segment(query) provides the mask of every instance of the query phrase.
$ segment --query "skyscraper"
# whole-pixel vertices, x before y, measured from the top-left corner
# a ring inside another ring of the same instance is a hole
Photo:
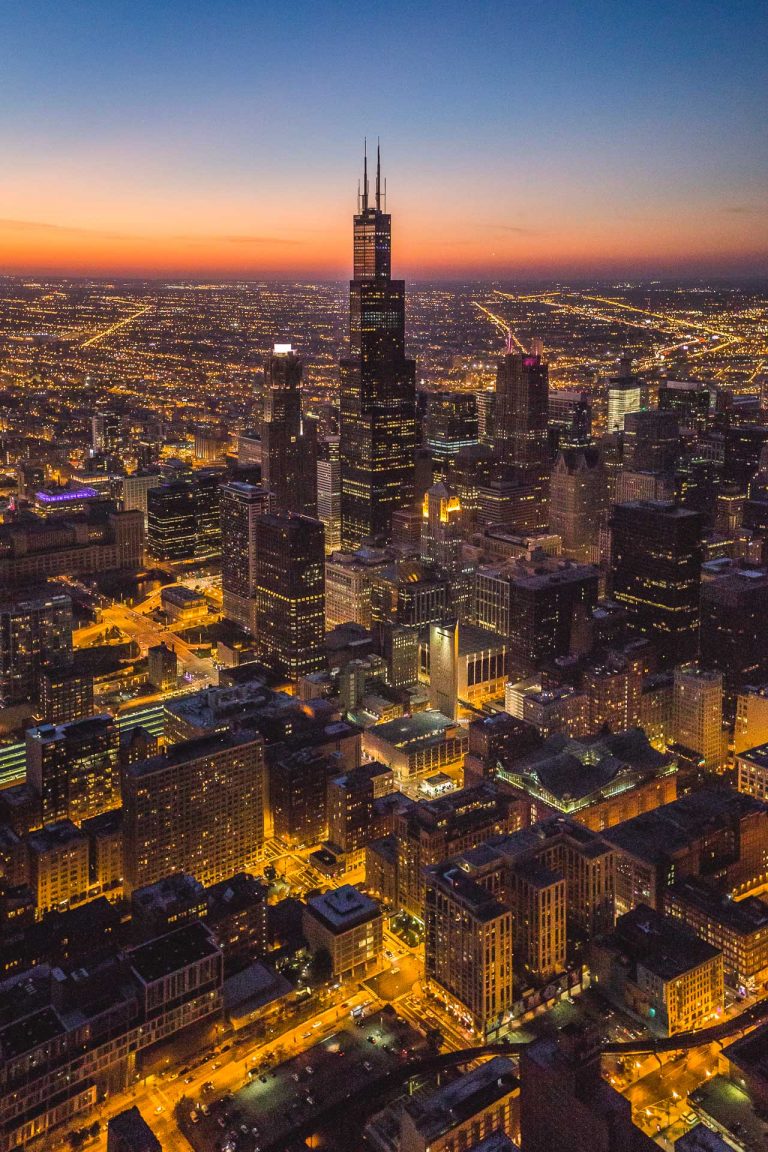
[[[48,824],[64,818],[78,823],[118,806],[120,802],[119,770],[118,763],[119,734],[113,716],[103,714],[57,726],[48,724],[27,730],[26,738],[27,780],[40,799],[42,824]]]
[[[340,439],[338,435],[330,435],[322,438],[318,443],[317,460],[317,514],[324,527],[326,555],[330,555],[341,548],[341,480]]]
[[[497,454],[502,463],[535,468],[546,474],[549,468],[548,415],[548,366],[540,356],[510,351],[499,362],[497,374],[495,416],[495,441]]]
[[[323,527],[319,521],[303,516],[269,513],[259,518],[256,524],[256,582],[258,647],[262,660],[281,674],[294,680],[324,667],[324,618],[325,612]]]
[[[611,519],[612,541],[611,564],[614,598],[626,607],[630,627],[653,641],[662,666],[667,667],[695,657],[698,643],[699,609],[702,551],[702,518],[700,514],[668,503],[652,501],[638,501],[615,505]]]
[[[64,665],[70,663],[72,658],[72,601],[65,593],[58,591],[53,587],[31,590],[9,602],[0,604],[0,702],[13,703],[30,698],[37,692],[42,665],[46,662]]]
[[[380,166],[378,155],[374,201],[370,200],[366,156],[358,212],[354,218],[354,271],[350,286],[349,356],[341,361],[340,436],[342,491],[342,547],[354,549],[366,541],[388,538],[392,512],[413,501],[416,434],[415,399],[415,362],[405,357],[405,282],[391,279],[391,216],[383,211]]]
[[[289,344],[275,344],[265,363],[264,403],[261,427],[262,447],[262,482],[272,495],[272,505],[275,511],[315,516],[317,511],[316,474],[317,440],[315,422],[302,416],[301,395],[302,361]]]
[[[265,488],[233,480],[220,488],[220,506],[222,549],[222,581],[223,615],[254,635],[256,631],[256,603],[255,594],[256,562],[256,525],[260,517],[270,509],[270,494]]]

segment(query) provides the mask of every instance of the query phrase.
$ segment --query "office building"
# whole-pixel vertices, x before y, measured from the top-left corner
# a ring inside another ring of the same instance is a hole
[[[722,952],[725,980],[731,987],[755,990],[764,983],[768,969],[768,903],[757,897],[747,897],[743,900],[735,901],[711,888],[706,881],[696,878],[687,878],[664,892],[664,914],[681,922],[703,940]]]
[[[655,1152],[659,1145],[632,1122],[632,1102],[622,1095],[602,1078],[599,1048],[592,1035],[567,1028],[558,1034],[537,1039],[522,1048],[520,1061],[521,1090],[520,1101],[521,1147],[528,1152],[631,1152]]]
[[[400,1116],[398,1152],[495,1152],[514,1152],[514,1146],[505,1134],[517,1131],[519,1084],[510,1058],[496,1056],[426,1095],[414,1096],[407,1100]]]
[[[421,628],[433,622],[445,619],[451,612],[451,578],[434,565],[415,559],[398,561],[374,572],[371,577],[371,610],[373,623],[394,624],[414,628]]]
[[[151,685],[161,692],[171,691],[177,687],[178,673],[178,662],[175,650],[169,647],[164,643],[148,648],[148,679]]]
[[[673,473],[680,451],[680,433],[677,417],[674,412],[655,409],[645,409],[640,411],[627,413],[624,418],[623,466],[631,471],[645,471],[653,473]]]
[[[684,381],[666,380],[661,383],[658,393],[658,406],[660,411],[672,413],[678,421],[680,431],[691,434],[700,435],[706,431],[709,423],[712,404],[712,392],[710,386],[700,381]]]
[[[327,809],[328,780],[338,771],[338,760],[310,746],[291,752],[278,750],[269,760],[269,798],[274,838],[293,848],[317,845],[328,836]]]
[[[350,885],[342,885],[323,894],[309,898],[303,912],[302,928],[308,946],[313,953],[324,952],[330,956],[332,976],[338,981],[362,977],[380,961],[383,947],[383,920],[379,903]]]
[[[474,566],[463,558],[463,541],[465,533],[464,514],[459,497],[447,484],[441,482],[429,488],[424,496],[422,507],[421,554],[424,560],[431,563],[451,577],[451,607],[454,614],[463,619],[469,613]]]
[[[302,516],[268,513],[258,518],[255,528],[256,558],[257,643],[260,659],[282,676],[294,680],[323,669],[325,662],[323,644],[325,629],[325,589],[323,525],[317,520]]]
[[[578,448],[563,448],[558,454],[551,474],[550,485],[549,525],[551,532],[561,537],[563,554],[581,561],[589,561],[595,557],[600,516],[606,506],[606,480],[599,449],[591,447]]]
[[[453,620],[430,624],[428,639],[422,645],[422,675],[429,679],[430,705],[453,719],[458,719],[459,703],[475,708],[490,700],[501,698],[504,691],[507,672],[507,644],[498,634]]]
[[[705,789],[688,795],[608,829],[602,834],[616,855],[616,910],[620,915],[643,903],[659,910],[663,907],[664,892],[672,883],[704,874],[720,892],[742,897],[768,880],[768,805],[751,796],[729,790]]]
[[[264,365],[264,390],[261,426],[262,460],[262,484],[271,493],[271,508],[278,513],[293,513],[313,517],[317,516],[317,441],[316,422],[302,415],[301,395],[302,361],[289,344],[275,344]]]
[[[247,731],[236,733],[223,733],[171,746],[164,754],[129,766],[124,773],[123,790],[126,894],[175,872],[184,871],[208,886],[241,871],[249,871],[258,863],[263,849],[264,825],[264,780],[262,740]]]
[[[499,362],[496,384],[495,423],[495,449],[498,459],[504,464],[530,470],[537,479],[543,481],[548,474],[550,461],[547,430],[549,385],[548,380],[548,367],[541,356],[509,351]]]
[[[702,554],[702,520],[700,514],[659,502],[632,502],[614,506],[611,518],[611,574],[614,599],[626,608],[629,625],[636,632],[652,641],[662,666],[667,667],[695,657],[698,646],[699,602]]]
[[[465,729],[437,710],[429,709],[365,729],[362,739],[363,749],[369,758],[381,761],[393,770],[401,787],[416,784],[425,777],[449,767],[458,768],[468,747],[468,737]]]
[[[435,469],[444,477],[449,470],[451,461],[461,449],[477,443],[479,438],[477,401],[474,393],[462,392],[436,392],[427,394],[426,413],[424,419],[424,443],[431,451]]]
[[[259,518],[270,510],[270,493],[264,488],[238,481],[231,481],[222,485],[220,491],[220,514],[222,558],[221,573],[223,615],[254,636],[257,630],[256,607],[256,528]]]
[[[91,446],[94,452],[106,455],[112,455],[118,451],[122,441],[122,421],[119,414],[107,411],[101,411],[94,414],[91,418]]]
[[[720,768],[725,752],[723,726],[723,678],[721,673],[708,670],[696,664],[687,664],[676,667],[674,672],[672,740],[675,744],[693,752],[702,766],[712,771]]]
[[[607,425],[609,434],[623,431],[625,426],[625,419],[628,414],[639,412],[643,405],[645,388],[643,382],[638,378],[633,376],[612,378],[609,382],[607,390],[608,394]]]
[[[768,743],[763,743],[737,753],[735,758],[736,766],[738,791],[768,803]]]
[[[465,875],[461,869],[450,863],[433,867],[427,872],[425,898],[425,978],[428,988],[440,994],[458,1012],[463,1023],[483,1040],[495,1039],[514,1000],[512,953],[513,949],[513,916],[510,907],[484,886]]]
[[[366,159],[358,213],[354,217],[354,267],[350,290],[349,354],[341,363],[340,416],[340,442],[342,489],[342,545],[346,550],[389,537],[392,512],[411,503],[414,493],[414,455],[416,444],[415,388],[415,364],[405,356],[405,282],[391,279],[391,216],[383,211],[380,166],[377,158],[375,196],[370,197]]]
[[[761,684],[768,680],[768,569],[739,565],[724,565],[711,573],[705,566],[701,588],[700,609],[700,659],[704,667],[717,670],[722,674],[727,719],[734,720],[736,695],[747,685]]]
[[[736,702],[736,713],[734,735],[734,754],[738,755],[743,752],[761,745],[768,743],[768,685],[753,686],[747,685],[739,692]]]
[[[326,612],[325,621],[327,631],[350,622],[357,624],[366,629],[370,629],[372,623],[371,586],[373,575],[389,566],[391,556],[387,551],[362,548],[352,553],[336,552],[325,561]]]
[[[50,587],[32,591],[0,605],[0,700],[5,704],[17,703],[35,697],[39,690],[42,667],[47,662],[68,666],[72,658],[72,603],[69,596]]]
[[[149,552],[156,560],[169,562],[202,561],[217,558],[221,552],[220,495],[221,473],[214,471],[200,471],[193,478],[175,481],[147,490],[147,544]]]
[[[118,761],[119,733],[114,717],[105,714],[60,725],[45,724],[27,731],[26,738],[26,764],[27,780],[40,798],[41,806],[40,818],[43,825],[67,818],[77,823],[117,807],[120,802],[119,766]]]
[[[690,1032],[721,1012],[724,1004],[723,956],[721,951],[700,938],[680,921],[642,904],[618,918],[614,932],[590,941],[590,963],[593,979],[600,992],[619,1007],[641,1019],[653,1034],[664,1036]]]
[[[148,526],[148,493],[150,489],[160,486],[163,481],[162,475],[154,470],[145,472],[138,472],[122,478],[122,508],[126,511],[140,511],[144,519],[145,533]]]
[[[579,612],[588,612],[596,606],[598,595],[598,573],[594,567],[567,560],[538,556],[529,562],[519,561],[508,565],[479,567],[475,581],[474,615],[479,625],[507,638],[509,644],[510,670],[522,674],[554,658],[567,655],[570,651],[574,621]]]
[[[317,518],[323,523],[325,534],[325,550],[327,557],[340,550],[342,541],[341,528],[341,471],[340,436],[325,436],[318,441],[317,458]]]

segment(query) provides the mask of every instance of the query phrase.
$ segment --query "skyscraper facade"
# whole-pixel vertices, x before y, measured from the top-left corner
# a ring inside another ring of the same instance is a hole
[[[358,213],[354,216],[354,269],[350,287],[349,356],[341,361],[340,438],[342,493],[342,547],[354,549],[366,541],[385,540],[389,535],[392,512],[413,500],[416,435],[415,396],[415,363],[405,356],[405,282],[391,279],[391,216],[383,211],[380,166],[377,160],[375,195],[371,203],[366,160]]]
[[[611,521],[612,542],[611,559],[613,595],[626,609],[630,625],[635,631],[653,641],[661,666],[668,667],[695,657],[698,643],[702,550],[702,518],[700,514],[668,503],[655,501],[638,501],[614,505]]]
[[[262,660],[281,674],[294,680],[322,669],[325,662],[323,645],[325,620],[323,525],[318,521],[304,516],[270,513],[261,517],[256,524],[256,584],[258,648]]]
[[[256,631],[256,526],[258,519],[270,509],[270,493],[264,488],[238,481],[223,484],[220,491],[220,506],[222,549],[222,583],[223,615],[253,635]]]
[[[262,447],[262,482],[272,495],[272,506],[275,511],[315,516],[317,512],[316,473],[317,441],[315,420],[303,418],[301,402],[302,361],[289,344],[275,344],[265,362],[264,403],[261,427]]]
[[[340,439],[338,435],[330,435],[319,439],[317,455],[317,516],[323,524],[325,532],[325,546],[326,556],[341,549],[341,478]]]

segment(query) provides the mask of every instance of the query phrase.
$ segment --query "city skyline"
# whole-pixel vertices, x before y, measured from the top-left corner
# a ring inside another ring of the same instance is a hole
[[[759,276],[767,265],[768,221],[762,195],[767,155],[761,121],[766,85],[759,48],[766,19],[759,4],[647,4],[637,13],[629,4],[571,6],[553,1],[530,12],[515,4],[500,18],[494,5],[422,4],[415,13],[398,4],[379,17],[339,3],[322,13],[305,4],[289,14],[234,2],[211,11],[199,4],[133,5],[130,12],[41,3],[4,18],[1,89],[7,114],[0,134],[5,160],[0,183],[0,245],[4,273],[16,274],[257,278],[346,277],[350,261],[347,226],[363,137],[382,139],[401,272],[408,278],[543,278],[551,276]],[[361,83],[378,98],[348,99]]]

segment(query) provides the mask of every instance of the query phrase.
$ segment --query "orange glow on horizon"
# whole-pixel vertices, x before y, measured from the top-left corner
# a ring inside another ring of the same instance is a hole
[[[756,251],[753,221],[736,218],[708,229],[705,246],[674,217],[660,224],[646,220],[633,228],[613,222],[581,221],[576,227],[527,232],[523,229],[483,228],[469,219],[436,222],[429,214],[394,212],[393,274],[409,277],[458,277],[494,278],[600,272],[673,271],[699,268],[756,269],[768,254],[768,243]],[[276,226],[258,234],[237,227],[218,235],[194,227],[197,222],[187,217],[188,231],[175,234],[159,227],[152,231],[59,225],[0,218],[0,273],[26,275],[173,276],[239,278],[348,278],[351,264],[351,214],[336,213],[324,228],[317,216],[308,227],[306,218],[292,235],[284,213]]]

